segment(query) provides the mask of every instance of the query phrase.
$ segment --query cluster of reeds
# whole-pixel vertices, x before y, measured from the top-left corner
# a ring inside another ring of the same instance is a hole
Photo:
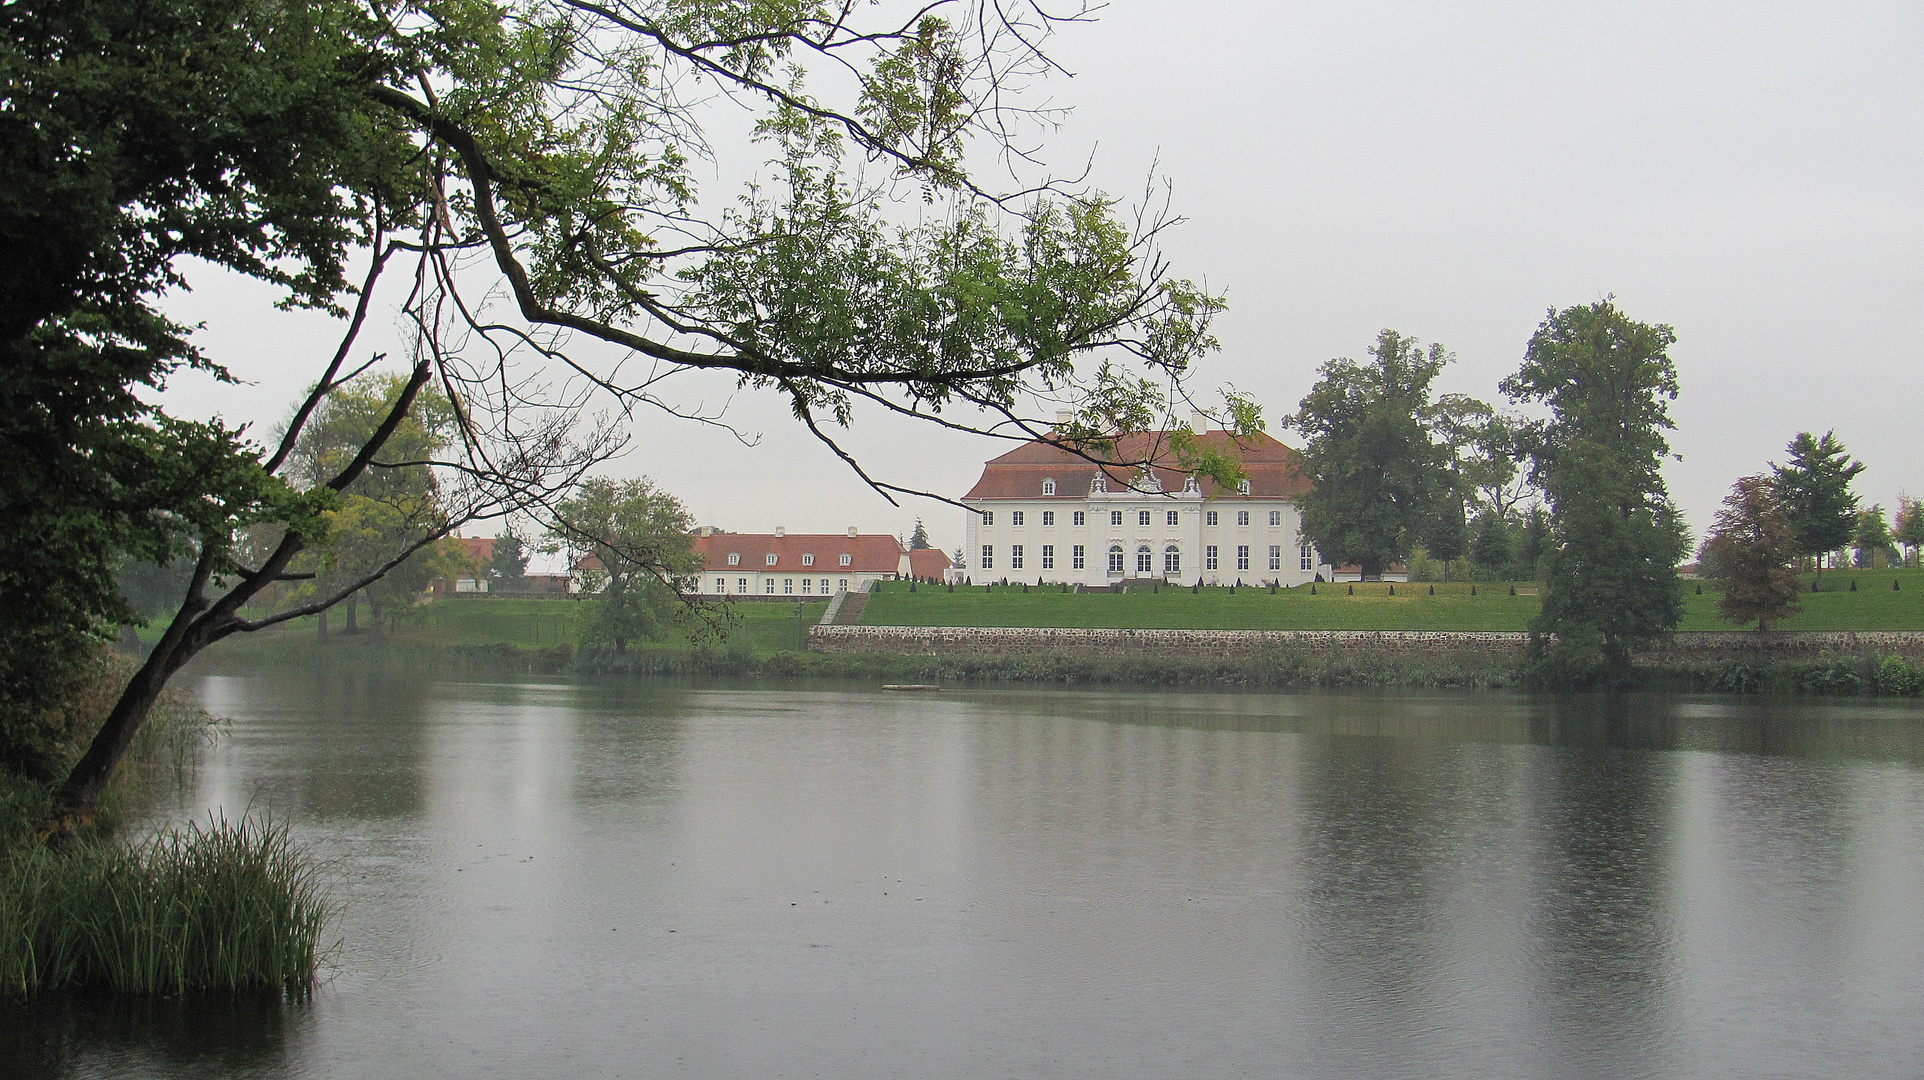
[[[315,864],[294,844],[286,826],[268,820],[210,821],[165,829],[142,844],[85,843],[65,852],[36,847],[14,852],[0,869],[0,995],[17,996],[52,990],[87,989],[126,994],[174,995],[204,991],[304,993],[313,981],[328,903]]]

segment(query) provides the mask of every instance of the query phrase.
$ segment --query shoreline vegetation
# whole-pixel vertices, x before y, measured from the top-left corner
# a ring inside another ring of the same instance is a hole
[[[10,747],[11,768],[0,768],[0,1000],[69,990],[147,996],[214,992],[303,995],[314,981],[329,904],[317,865],[294,843],[286,825],[266,818],[221,819],[162,827],[148,836],[128,837],[128,820],[165,785],[180,785],[222,725],[179,688],[164,693],[105,793],[101,815],[67,844],[50,846],[34,830],[52,803],[53,781],[81,753],[135,667],[130,657],[102,649],[92,657],[58,709],[43,717],[29,746]]]
[[[956,652],[933,655],[807,651],[807,628],[819,622],[826,601],[727,604],[736,621],[722,634],[669,633],[663,640],[622,651],[576,644],[583,602],[463,596],[418,607],[396,631],[318,641],[313,627],[294,626],[217,645],[204,662],[224,669],[261,664],[316,663],[366,669],[608,677],[757,678],[1078,685],[1211,686],[1285,689],[1334,687],[1524,689],[1533,683],[1515,657],[1458,649],[1418,655],[1284,648],[1246,657],[1073,653],[1042,650],[1014,655]],[[892,582],[879,585],[862,616],[868,625],[1521,631],[1536,612],[1537,585],[1525,582],[1393,583],[1323,583],[1315,589],[1136,587],[1128,593],[1066,593],[1056,586],[949,586]],[[1914,695],[1924,688],[1924,666],[1904,657],[1859,651],[1803,658],[1741,658],[1637,663],[1631,688],[1685,692]],[[1924,630],[1924,570],[1831,571],[1821,592],[1805,595],[1805,613],[1780,625],[1783,630]],[[1684,630],[1737,630],[1714,616],[1719,584],[1686,582]]]

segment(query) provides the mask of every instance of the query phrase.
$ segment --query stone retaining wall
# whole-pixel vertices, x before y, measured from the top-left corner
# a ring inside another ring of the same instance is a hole
[[[1529,634],[1515,632],[1229,630],[859,626],[812,626],[808,632],[808,650],[821,653],[978,654],[1052,653],[1217,656],[1248,656],[1271,652],[1322,652],[1330,649],[1385,654],[1472,652],[1520,657],[1527,647]],[[1924,632],[1781,632],[1764,635],[1753,632],[1674,632],[1642,658],[1656,662],[1695,662],[1737,658],[1812,659],[1829,654],[1895,654],[1924,659]]]

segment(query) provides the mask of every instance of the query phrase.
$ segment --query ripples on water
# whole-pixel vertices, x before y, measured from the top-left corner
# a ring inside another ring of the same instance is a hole
[[[172,814],[273,808],[334,866],[341,942],[322,988],[304,1005],[55,1002],[0,1013],[0,1055],[27,1076],[118,1077],[1610,1077],[1917,1076],[1924,1072],[1924,783],[1924,709],[1913,703],[1350,694],[1226,695],[991,690],[903,696],[848,690],[467,683],[289,674],[202,679],[203,699],[238,722]]]

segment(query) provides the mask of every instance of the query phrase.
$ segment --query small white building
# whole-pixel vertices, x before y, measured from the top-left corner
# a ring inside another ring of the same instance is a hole
[[[1166,432],[1137,433],[1116,438],[1112,456],[1119,460],[1152,462],[1148,470],[1095,464],[1043,437],[987,462],[980,479],[961,501],[966,506],[964,560],[955,572],[979,583],[1001,579],[1104,586],[1127,580],[1152,578],[1178,584],[1300,584],[1332,572],[1301,536],[1297,499],[1310,488],[1298,452],[1263,433],[1240,439],[1220,430],[1199,432],[1200,446],[1238,456],[1246,479],[1233,490],[1176,468]]]
[[[873,581],[904,579],[914,573],[910,553],[896,537],[886,534],[860,534],[854,526],[842,534],[789,534],[780,526],[771,534],[712,532],[694,537],[694,548],[703,561],[696,592],[705,596],[783,597],[830,596],[842,591],[865,592]]]

